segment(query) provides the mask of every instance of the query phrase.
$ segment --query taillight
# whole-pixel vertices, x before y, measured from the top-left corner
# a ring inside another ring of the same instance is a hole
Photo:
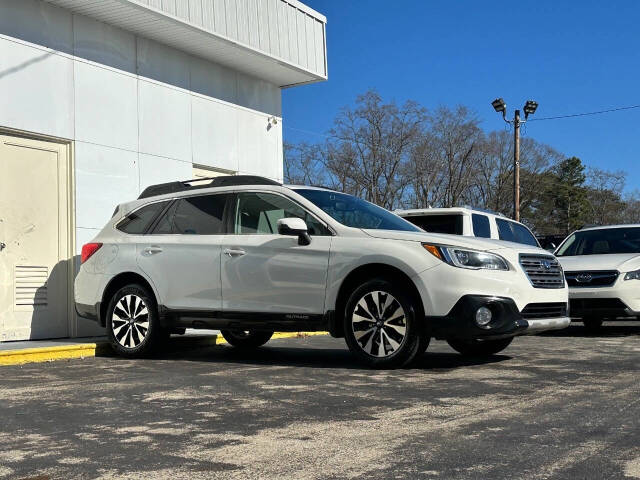
[[[81,253],[81,263],[83,263],[87,261],[91,256],[101,248],[103,244],[101,243],[90,243],[83,245]]]

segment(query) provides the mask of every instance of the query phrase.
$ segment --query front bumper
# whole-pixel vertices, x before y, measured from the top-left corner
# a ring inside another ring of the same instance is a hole
[[[538,333],[544,331],[561,329],[570,325],[570,319],[567,315],[566,303],[560,305],[565,307],[557,310],[560,315],[543,318],[525,318],[512,298],[477,295],[466,295],[461,297],[448,314],[444,316],[426,316],[429,335],[437,339],[461,339],[465,340],[478,339],[497,339]],[[493,314],[493,319],[487,327],[479,327],[475,321],[475,313],[480,306],[489,307]],[[530,304],[534,306],[551,304]],[[525,307],[524,312],[528,311]]]

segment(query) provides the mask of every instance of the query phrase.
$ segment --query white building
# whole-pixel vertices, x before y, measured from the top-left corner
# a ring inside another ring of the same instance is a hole
[[[0,341],[89,335],[97,332],[94,324],[74,316],[72,284],[82,244],[90,240],[110,217],[116,204],[133,199],[149,184],[221,173],[255,174],[282,180],[282,147],[281,89],[327,79],[325,17],[295,0],[0,0]]]

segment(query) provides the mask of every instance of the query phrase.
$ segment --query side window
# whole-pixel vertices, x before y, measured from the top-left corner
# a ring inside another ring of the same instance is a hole
[[[472,218],[473,230],[475,236],[485,238],[491,238],[489,218],[485,215],[477,214],[472,214]]]
[[[223,221],[224,210],[228,195],[224,194],[216,194],[214,195],[205,195],[178,199],[175,203],[160,220],[153,231],[154,234],[175,234],[198,235],[212,235],[225,233]]]
[[[404,218],[417,226],[428,232],[462,235],[463,231],[463,219],[462,215],[456,214],[434,215],[414,216],[408,216]]]
[[[282,218],[293,217],[301,218],[306,222],[310,235],[323,236],[330,235],[330,230],[294,202],[279,195],[267,193],[252,193],[239,193],[237,197],[237,205],[234,229],[234,234],[277,234],[277,221]]]
[[[498,227],[499,239],[507,241],[515,242],[515,237],[511,228],[509,223],[512,223],[502,219],[496,219],[497,227]]]
[[[139,235],[144,234],[146,230],[151,224],[157,216],[165,208],[169,201],[163,201],[150,204],[140,208],[131,213],[116,226],[117,229],[125,233]]]

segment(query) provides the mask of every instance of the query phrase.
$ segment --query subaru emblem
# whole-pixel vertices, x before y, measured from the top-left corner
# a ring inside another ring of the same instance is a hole
[[[576,276],[576,280],[580,283],[589,283],[592,279],[592,275],[589,273],[582,273]]]

